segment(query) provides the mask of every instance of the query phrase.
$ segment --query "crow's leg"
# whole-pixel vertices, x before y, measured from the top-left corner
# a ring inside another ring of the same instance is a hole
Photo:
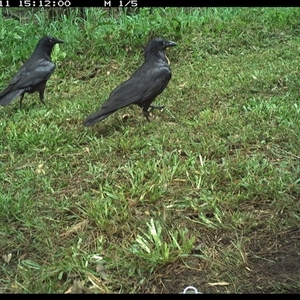
[[[41,91],[40,94],[40,100],[45,106],[46,104],[44,100],[44,91]]]
[[[39,98],[41,102],[45,105],[44,98],[44,90],[40,91],[39,92]]]
[[[149,105],[151,106],[149,106],[151,109],[150,111],[154,110],[153,109],[157,109],[161,110],[165,108],[165,106]]]
[[[23,99],[24,97],[25,92],[23,92],[20,96],[20,107],[21,109]]]
[[[146,118],[148,122],[150,122],[149,115],[150,117],[149,111],[146,109],[147,110],[143,109],[143,114]]]
[[[143,108],[143,113],[145,117],[146,117],[149,122],[150,122],[149,115],[150,117],[150,113],[153,109],[157,109],[162,110],[165,106],[148,105],[147,105],[144,105]],[[149,109],[150,107],[150,111]]]

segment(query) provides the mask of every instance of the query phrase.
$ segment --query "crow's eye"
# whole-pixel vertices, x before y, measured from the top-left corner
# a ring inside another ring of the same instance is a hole
[[[53,41],[50,37],[49,42],[50,43],[54,42]]]

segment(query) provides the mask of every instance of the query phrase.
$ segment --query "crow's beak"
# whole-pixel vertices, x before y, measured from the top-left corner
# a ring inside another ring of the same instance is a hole
[[[176,46],[178,45],[176,43],[172,41],[168,41],[166,44],[167,47],[171,47]]]
[[[56,43],[64,43],[64,41],[59,39],[55,39]]]

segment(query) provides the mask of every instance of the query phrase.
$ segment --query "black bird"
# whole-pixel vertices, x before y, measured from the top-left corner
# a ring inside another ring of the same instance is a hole
[[[144,116],[145,116],[149,122],[149,107],[153,108],[161,109],[165,106],[153,106],[151,104],[157,96],[163,92],[171,78],[171,71],[168,64],[168,60],[164,52],[166,48],[176,46],[176,43],[160,38],[155,38],[147,44],[144,50],[144,62],[131,76],[128,80],[124,82],[111,92],[108,99],[103,103],[98,111],[88,116],[84,122],[84,126],[90,126],[97,122],[101,121],[121,108],[125,107],[132,104],[136,104],[142,108]]]
[[[55,44],[59,43],[63,43],[63,41],[59,39],[48,36],[43,36],[39,41],[34,51],[31,56],[23,65],[20,69],[12,79],[8,86],[0,94],[0,105],[4,106],[9,104],[12,101],[18,96],[20,95],[20,108],[25,93],[30,93],[39,92],[39,98],[42,103],[45,104],[44,99],[44,92],[47,81],[55,70],[55,64],[51,60],[51,53],[53,48]]]

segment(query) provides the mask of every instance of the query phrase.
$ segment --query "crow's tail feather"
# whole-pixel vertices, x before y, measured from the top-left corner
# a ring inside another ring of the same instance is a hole
[[[83,124],[84,124],[84,126],[88,127],[94,124],[103,120],[116,111],[112,111],[108,113],[103,115],[101,112],[102,111],[96,111],[96,112],[89,115],[85,120]]]
[[[0,95],[0,105],[3,106],[7,105],[14,100],[17,96],[21,95],[24,91],[23,89],[18,89],[20,90],[16,90],[5,92],[5,89]]]

